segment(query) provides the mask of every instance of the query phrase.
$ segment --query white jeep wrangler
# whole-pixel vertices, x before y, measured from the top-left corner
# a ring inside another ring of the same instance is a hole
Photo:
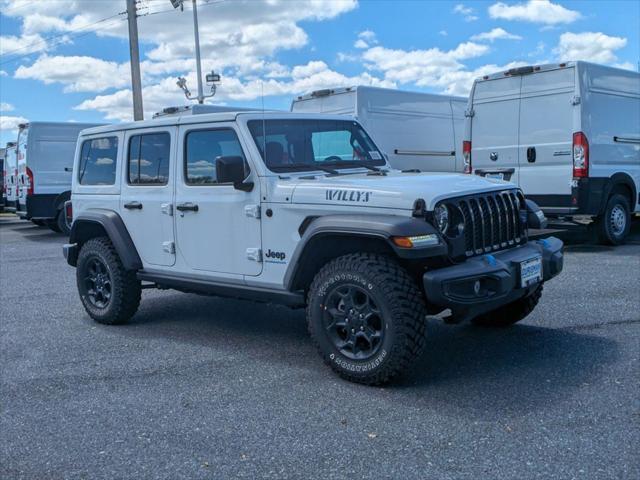
[[[283,113],[225,113],[190,115],[88,129],[80,134],[74,166],[70,243],[64,246],[65,258],[76,270],[79,295],[88,314],[99,323],[116,324],[128,321],[136,313],[143,288],[156,287],[306,307],[309,332],[326,363],[347,380],[380,385],[406,370],[425,346],[425,316],[450,310],[447,321],[508,326],[526,317],[539,301],[544,283],[562,270],[562,242],[555,238],[529,242],[528,227],[540,228],[545,216],[510,183],[461,174],[426,173],[390,170],[383,154],[357,122],[340,117]]]

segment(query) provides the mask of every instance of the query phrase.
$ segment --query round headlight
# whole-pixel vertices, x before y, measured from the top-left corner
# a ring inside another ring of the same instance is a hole
[[[449,211],[446,205],[441,204],[437,206],[434,211],[434,216],[435,222],[437,226],[442,233],[446,233],[449,226]]]

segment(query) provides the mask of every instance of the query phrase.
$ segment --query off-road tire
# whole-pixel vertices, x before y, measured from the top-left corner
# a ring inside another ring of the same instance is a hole
[[[70,234],[70,229],[68,226],[66,222],[65,213],[63,209],[58,212],[56,219],[56,223],[60,232],[61,233],[63,233],[67,238]]]
[[[624,243],[630,230],[631,220],[629,201],[626,196],[619,194],[614,194],[609,197],[604,213],[596,219],[595,227],[599,242],[606,245],[620,245]],[[624,228],[617,232],[614,226],[613,215],[615,210],[624,212]]]
[[[76,272],[77,285],[81,300],[89,316],[99,323],[111,325],[126,323],[137,311],[141,297],[141,283],[136,277],[136,272],[125,269],[114,247],[107,237],[98,237],[89,240],[82,246],[78,258]],[[88,295],[85,278],[88,274],[88,268],[89,262],[98,259],[106,267],[111,283],[111,299],[104,308],[100,308],[93,304]]]
[[[382,255],[366,253],[356,253],[337,258],[325,265],[316,275],[309,290],[307,306],[307,319],[310,335],[325,363],[343,378],[349,381],[371,385],[384,384],[406,372],[414,361],[423,351],[425,344],[426,310],[423,296],[407,272],[392,259]],[[349,358],[342,353],[331,339],[327,331],[324,318],[326,308],[324,303],[333,291],[345,286],[353,285],[366,291],[374,301],[384,323],[384,329],[375,358],[360,360]]]
[[[478,316],[471,320],[473,324],[485,327],[494,327],[503,328],[508,327],[526,318],[536,307],[542,295],[543,287],[542,282],[533,292],[524,297],[485,314]]]

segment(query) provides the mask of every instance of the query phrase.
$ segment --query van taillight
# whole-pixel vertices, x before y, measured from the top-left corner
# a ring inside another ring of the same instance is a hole
[[[468,174],[472,174],[472,168],[471,151],[472,145],[471,141],[463,141],[463,151],[464,169],[464,173]]]
[[[587,138],[585,134],[581,132],[577,132],[573,134],[573,178],[581,178],[588,177],[589,163],[589,146]]]
[[[33,195],[34,191],[34,177],[32,172],[29,167],[26,167],[26,173],[28,178],[28,182],[27,195]]]

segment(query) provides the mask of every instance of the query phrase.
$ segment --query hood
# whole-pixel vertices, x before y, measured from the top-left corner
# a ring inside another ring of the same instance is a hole
[[[432,210],[436,203],[444,199],[492,191],[509,190],[517,188],[513,183],[489,179],[475,175],[448,173],[405,173],[391,170],[386,176],[361,174],[322,177],[318,176],[313,179],[299,179],[292,194],[292,203],[309,204],[324,204],[401,209],[412,209],[417,198],[425,200],[428,210]]]

